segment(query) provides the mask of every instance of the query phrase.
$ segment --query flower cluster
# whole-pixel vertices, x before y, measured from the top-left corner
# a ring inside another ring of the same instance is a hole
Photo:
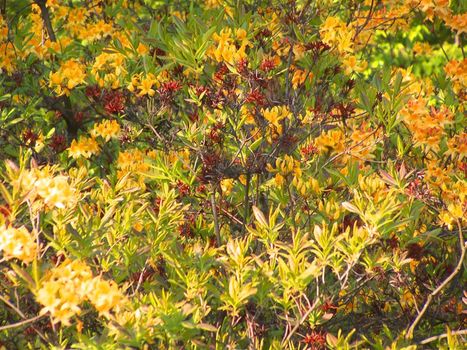
[[[36,203],[40,207],[44,206],[49,209],[58,208],[62,209],[67,207],[71,207],[76,203],[77,195],[78,195],[77,191],[69,182],[69,177],[62,175],[54,175],[54,170],[50,167],[46,167],[41,168],[35,167],[31,169],[17,172],[16,178],[12,181],[18,188],[21,194],[32,203]]]
[[[98,124],[94,125],[94,127],[90,132],[93,137],[101,137],[107,142],[112,138],[116,138],[120,135],[121,129],[119,123],[115,120],[104,120],[104,121]]]
[[[60,96],[64,94],[69,95],[71,90],[77,86],[81,84],[85,84],[86,73],[84,65],[76,60],[71,59],[66,61],[62,62],[59,69],[55,72],[51,72],[49,75],[49,87],[54,89],[55,93]]]
[[[225,62],[233,65],[241,60],[246,58],[246,50],[250,44],[248,39],[246,30],[242,28],[238,28],[235,32],[235,37],[232,37],[232,29],[228,28],[223,28],[219,34],[215,33],[213,38],[216,43],[213,47],[211,47],[208,54],[212,57],[218,62]],[[237,46],[236,41],[240,42],[239,43],[239,47]]]
[[[120,53],[110,53],[104,52],[97,56],[93,65],[91,69],[91,73],[95,78],[97,82],[100,87],[109,86],[115,89],[120,86],[120,80],[122,76],[126,73],[124,66],[125,62],[125,56]]]
[[[86,138],[88,137],[82,137],[78,140],[73,140],[68,150],[69,155],[73,158],[77,158],[81,157],[88,158],[94,155],[99,153],[100,149],[99,145],[96,140],[92,137]],[[106,129],[105,131],[105,136],[109,135]]]
[[[4,259],[8,260],[13,258],[18,259],[27,264],[31,262],[36,258],[38,249],[38,244],[33,233],[29,232],[25,226],[18,228],[16,228],[11,225],[2,225],[0,228],[0,251],[3,255]]]
[[[465,8],[459,1],[436,0],[344,1],[245,1],[235,8],[220,0],[160,1],[152,0],[36,0],[32,6],[21,8],[7,1],[0,5],[0,261],[0,348],[162,348],[300,349],[351,348],[411,349],[415,346],[462,348],[466,296],[459,283],[466,250],[463,237],[467,223],[467,174]]]
[[[100,277],[93,277],[90,267],[80,260],[66,260],[58,266],[47,272],[36,292],[36,299],[43,307],[40,312],[42,314],[50,314],[54,323],[60,322],[65,325],[70,325],[70,321],[72,317],[81,313],[81,309],[80,305],[86,301],[90,302],[100,314],[106,317],[110,317],[110,312],[114,309],[123,305],[125,297],[114,282],[105,280]]]
[[[440,148],[440,142],[445,134],[445,126],[451,123],[453,119],[452,113],[446,108],[438,110],[428,107],[426,99],[419,97],[408,102],[406,107],[401,110],[401,113],[411,132],[413,137],[415,146],[424,146],[427,150],[431,150],[438,152]]]

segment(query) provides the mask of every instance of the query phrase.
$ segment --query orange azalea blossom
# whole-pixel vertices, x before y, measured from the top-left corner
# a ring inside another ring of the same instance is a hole
[[[427,151],[431,150],[438,152],[440,148],[439,146],[441,140],[445,134],[444,127],[453,121],[453,114],[445,107],[441,109],[437,110],[434,108],[429,109],[427,105],[427,100],[420,96],[419,98],[410,100],[404,108],[400,112],[408,128],[411,131],[415,146],[423,146]]]
[[[462,161],[465,157],[467,160],[467,133],[463,132],[463,133],[456,135],[448,140],[447,143],[448,149],[445,154],[446,155],[453,156],[451,157],[456,158],[460,161]]]
[[[445,72],[452,82],[454,91],[458,93],[462,90],[466,89],[467,85],[467,58],[462,60],[452,60],[448,62],[444,68]]]
[[[353,130],[351,136],[350,135],[351,142],[348,146],[351,156],[355,157],[358,160],[366,160],[374,158],[373,152],[375,151],[377,143],[377,137],[381,132],[376,133],[365,121],[359,127]]]

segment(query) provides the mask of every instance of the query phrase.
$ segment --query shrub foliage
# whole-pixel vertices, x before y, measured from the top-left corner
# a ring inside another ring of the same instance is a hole
[[[466,336],[465,245],[467,198],[467,140],[465,117],[467,62],[464,51],[467,22],[465,2],[444,0],[182,1],[146,0],[17,0],[0,2],[0,346],[4,349],[418,349],[432,348],[461,349]]]

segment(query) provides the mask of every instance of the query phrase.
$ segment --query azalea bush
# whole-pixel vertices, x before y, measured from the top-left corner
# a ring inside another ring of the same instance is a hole
[[[467,144],[465,108],[467,95],[466,8],[464,1],[430,0],[222,1],[90,0],[17,0],[0,2],[0,349],[461,349],[466,342],[466,314]]]

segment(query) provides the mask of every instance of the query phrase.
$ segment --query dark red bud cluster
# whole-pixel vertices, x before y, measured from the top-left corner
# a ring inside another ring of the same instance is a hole
[[[312,54],[318,55],[322,53],[331,49],[331,47],[327,44],[321,41],[315,41],[304,46],[308,50],[310,50],[314,53]]]
[[[183,224],[179,225],[178,228],[179,234],[184,237],[188,238],[192,238],[194,237],[193,226],[195,222],[196,217],[194,213],[192,213],[185,215],[185,216]]]
[[[60,134],[56,134],[54,135],[53,135],[50,141],[49,147],[54,151],[58,153],[63,151],[66,147],[66,139],[64,135]]]
[[[217,70],[214,75],[215,80],[220,80],[221,82],[224,78],[224,77],[229,71],[228,67],[223,63],[221,64],[220,64]]]
[[[34,145],[38,138],[38,137],[37,133],[34,132],[30,129],[26,129],[28,130],[25,130],[22,136],[24,142],[29,145]]]
[[[181,197],[184,197],[190,194],[190,186],[187,184],[186,184],[179,180],[177,183],[177,189]]]
[[[300,149],[301,153],[304,158],[308,159],[315,154],[317,154],[318,150],[317,147],[312,144],[308,144],[310,145],[305,146]]]
[[[169,103],[173,100],[174,96],[175,93],[182,88],[182,84],[180,82],[176,81],[172,80],[174,81],[170,81],[162,83],[159,89],[157,89],[161,102],[165,103]]]
[[[246,58],[242,58],[237,62],[236,67],[237,71],[241,74],[243,74],[247,73],[248,69],[248,61]]]
[[[84,112],[78,111],[80,112],[76,112],[73,117],[76,122],[80,123],[84,120],[85,116]]]
[[[211,141],[216,144],[221,143],[223,139],[223,135],[222,130],[224,126],[223,123],[219,122],[212,127],[209,133],[209,136],[208,136]]]
[[[276,65],[275,61],[271,58],[265,58],[261,63],[259,67],[259,69],[267,73],[268,72],[272,70],[276,67]]]
[[[125,98],[122,92],[118,90],[112,90],[108,91],[105,91],[103,99],[104,107],[104,108],[108,113],[113,114],[123,113],[125,106]]]
[[[326,333],[313,330],[314,331],[312,331],[306,335],[302,341],[309,346],[311,350],[322,350],[326,349]]]
[[[251,91],[247,96],[245,100],[245,103],[251,103],[255,104],[259,106],[263,106],[265,103],[265,97],[261,92],[256,89],[256,90]]]
[[[100,87],[97,85],[86,86],[85,92],[86,96],[91,99],[99,100],[102,92]]]

